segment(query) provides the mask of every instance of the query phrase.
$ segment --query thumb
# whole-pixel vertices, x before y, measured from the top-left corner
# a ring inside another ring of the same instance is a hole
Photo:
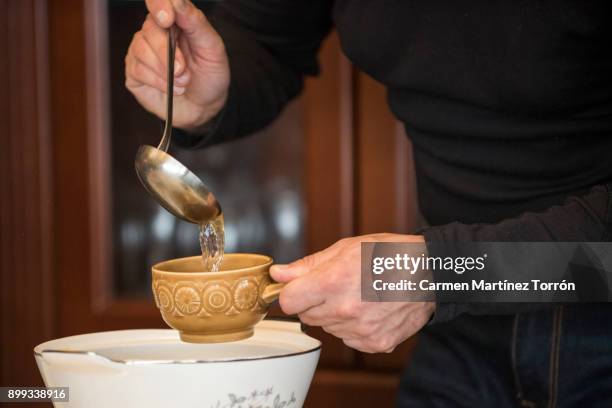
[[[282,283],[287,283],[297,278],[310,272],[314,267],[314,257],[311,255],[289,264],[279,264],[271,266],[270,271],[271,277],[276,281]]]
[[[207,19],[202,11],[195,6],[190,0],[171,0],[175,10],[176,23],[181,29],[181,35],[187,39],[190,44],[196,48],[206,49],[217,48],[224,43]]]
[[[174,23],[175,13],[170,0],[146,0],[145,2],[148,10],[155,19],[156,23],[163,28],[168,28]]]

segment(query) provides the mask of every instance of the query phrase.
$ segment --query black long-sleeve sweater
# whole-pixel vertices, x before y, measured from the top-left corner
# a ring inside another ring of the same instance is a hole
[[[610,22],[612,4],[606,1],[426,0],[340,0],[336,1],[226,0],[218,3],[206,14],[224,39],[230,60],[231,74],[230,95],[225,109],[205,133],[178,136],[182,145],[200,147],[246,135],[267,125],[301,89],[303,76],[318,73],[316,55],[322,40],[335,25],[344,51],[354,64],[387,87],[390,108],[403,123],[413,143],[420,209],[432,227],[424,230],[425,240],[448,243],[467,241],[599,241],[612,239],[612,26]],[[487,313],[512,312],[527,306],[473,305],[438,305],[436,321],[448,320],[462,312]]]

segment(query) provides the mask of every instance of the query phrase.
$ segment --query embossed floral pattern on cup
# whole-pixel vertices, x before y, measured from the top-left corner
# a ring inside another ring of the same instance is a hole
[[[213,281],[208,283],[203,291],[203,296],[204,308],[209,314],[224,313],[228,311],[232,305],[232,300],[231,291],[228,284],[223,281]]]
[[[201,311],[207,315],[225,313],[234,307],[239,311],[255,310],[260,308],[259,299],[261,291],[270,283],[269,279],[261,279],[259,283],[257,279],[249,277],[237,280],[234,284],[232,290],[226,281],[211,281],[204,284],[187,281],[180,281],[175,284],[162,280],[154,282],[153,289],[156,305],[160,310],[180,316],[185,315],[194,315]]]
[[[234,304],[237,309],[241,311],[247,310],[251,310],[257,305],[257,301],[259,296],[259,288],[257,282],[253,279],[242,279],[236,283],[234,290],[233,297]]]
[[[188,283],[179,283],[175,289],[174,294],[175,306],[177,311],[184,315],[196,315],[202,306],[202,300],[196,288],[192,285]]]
[[[160,283],[157,288],[157,291],[154,291],[156,294],[157,305],[160,310],[167,313],[171,313],[174,308],[174,302],[173,298],[172,289],[168,285]]]

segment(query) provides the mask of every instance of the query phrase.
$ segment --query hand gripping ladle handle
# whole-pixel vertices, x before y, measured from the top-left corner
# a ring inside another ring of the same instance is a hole
[[[161,142],[160,143],[157,148],[167,153],[171,140],[172,126],[173,104],[174,80],[174,66],[176,42],[176,30],[174,25],[168,29],[168,55],[167,90],[167,110],[165,126]]]

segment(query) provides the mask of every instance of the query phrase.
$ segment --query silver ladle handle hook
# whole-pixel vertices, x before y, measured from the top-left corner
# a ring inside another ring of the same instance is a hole
[[[176,42],[176,30],[174,25],[168,29],[168,61],[167,84],[167,111],[164,132],[161,141],[157,149],[167,152],[171,141],[173,108],[174,76],[174,66]]]

